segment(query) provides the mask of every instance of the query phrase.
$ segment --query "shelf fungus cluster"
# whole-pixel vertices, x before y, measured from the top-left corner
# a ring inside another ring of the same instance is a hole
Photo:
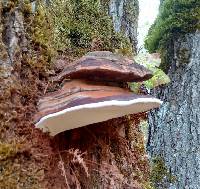
[[[147,80],[152,77],[152,73],[144,67],[127,58],[105,51],[96,51],[88,54],[78,60],[69,66],[65,67],[61,73],[57,77],[53,78],[54,82],[64,82],[63,87],[57,91],[47,94],[39,100],[38,107],[38,112],[35,118],[37,128],[39,128],[53,136],[64,131],[84,126],[91,124],[105,121],[114,118],[121,117],[125,115],[138,113],[147,111],[154,108],[158,108],[162,104],[160,100],[148,95],[140,95],[134,94],[127,88],[122,86],[127,82],[135,82]]]

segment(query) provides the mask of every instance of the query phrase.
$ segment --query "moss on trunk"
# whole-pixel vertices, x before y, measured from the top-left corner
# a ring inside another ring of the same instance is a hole
[[[145,154],[142,134],[138,126],[139,120],[145,118],[144,114],[116,119],[82,128],[65,132],[53,138],[35,128],[33,122],[33,116],[37,110],[37,102],[39,97],[43,95],[48,91],[52,91],[57,87],[48,82],[50,74],[55,73],[52,68],[54,59],[56,59],[60,52],[64,58],[72,57],[75,59],[83,53],[93,50],[109,50],[113,51],[121,49],[122,54],[131,55],[132,49],[129,40],[121,34],[114,32],[113,28],[110,29],[112,23],[108,15],[92,7],[80,7],[81,13],[72,15],[72,17],[76,23],[70,23],[70,33],[66,33],[69,39],[70,43],[65,50],[58,48],[57,42],[61,39],[54,21],[55,17],[50,17],[51,7],[45,7],[45,5],[38,4],[36,13],[32,11],[31,3],[22,1],[9,1],[5,4],[1,3],[0,44],[1,51],[0,64],[0,146],[0,188],[4,189],[11,188],[65,188],[69,186],[72,188],[93,188],[114,187],[114,184],[118,188],[141,188],[148,187],[148,179],[149,173],[148,162]],[[89,36],[86,46],[79,46],[83,36]],[[84,32],[81,38],[76,38],[80,31]],[[88,20],[83,20],[91,15],[96,17]],[[80,1],[83,3],[90,5],[90,1]],[[81,16],[80,19],[75,19],[74,16]],[[61,44],[66,44],[66,41],[60,41]],[[68,23],[62,22],[60,26],[65,23],[68,28]],[[72,42],[78,39],[78,44]],[[86,24],[80,28],[80,24]],[[95,30],[95,35],[91,31]],[[75,40],[73,33],[75,31]]]

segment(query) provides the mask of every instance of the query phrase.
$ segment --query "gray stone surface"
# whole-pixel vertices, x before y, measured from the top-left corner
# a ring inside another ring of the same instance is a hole
[[[172,184],[167,183],[165,188],[182,189],[188,188],[189,189],[200,189],[200,32],[196,32],[195,34],[189,34],[184,38],[177,39],[172,48],[171,58],[167,63],[171,65],[168,72],[171,82],[168,86],[159,88],[153,91],[154,95],[164,101],[162,107],[158,110],[152,111],[149,116],[149,122],[150,126],[149,131],[149,138],[147,146],[149,154],[151,158],[161,155],[165,160],[166,165],[172,175],[174,175],[177,181]],[[161,184],[158,188],[164,188]]]

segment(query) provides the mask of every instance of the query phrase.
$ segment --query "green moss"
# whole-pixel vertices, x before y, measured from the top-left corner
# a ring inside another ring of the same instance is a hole
[[[0,188],[3,189],[16,189],[20,188],[27,189],[36,189],[40,188],[40,189],[44,188],[42,186],[38,184],[38,177],[40,177],[40,179],[44,176],[39,172],[35,172],[34,169],[34,164],[31,163],[33,162],[29,162],[30,164],[30,166],[25,167],[24,166],[22,170],[22,167],[20,158],[18,159],[9,160],[1,162],[0,163]]]
[[[114,30],[112,20],[108,14],[104,4],[102,7],[100,0],[81,0],[77,2],[70,0],[64,1],[58,0],[54,0],[51,4],[49,10],[51,13],[54,24],[55,30],[55,39],[57,43],[57,49],[67,52],[71,52],[77,56],[81,56],[89,51],[100,50],[118,51],[119,53],[128,55],[132,54],[132,47],[130,42],[128,38],[127,39],[123,33],[116,33]],[[52,13],[52,9],[54,10]]]
[[[35,40],[36,35],[41,36],[42,32],[46,38],[47,34],[51,40],[51,37],[47,29],[47,25],[43,20],[43,25],[37,28],[37,24],[36,19],[30,11],[30,2],[10,0],[4,4],[0,1],[0,49],[1,53],[0,57],[0,61],[7,61],[8,57],[7,55],[6,46],[3,42],[2,36],[2,32],[5,27],[5,23],[11,14],[13,16],[14,10],[18,10],[24,17],[25,37],[27,40],[25,45],[26,51],[20,47],[16,47],[14,54],[14,59],[12,71],[12,77],[4,77],[5,73],[12,69],[5,64],[0,65],[0,82],[1,86],[0,93],[0,162],[0,189],[14,189],[21,188],[25,189],[42,188],[38,182],[42,179],[41,172],[42,166],[38,166],[38,164],[31,156],[29,142],[27,138],[28,134],[28,130],[31,126],[26,116],[27,114],[28,100],[32,95],[30,92],[34,86],[28,86],[29,90],[26,97],[23,99],[23,90],[27,89],[22,87],[27,80],[26,76],[22,74],[22,70],[28,74],[30,73],[30,66],[26,67],[27,63],[26,58],[32,62],[34,67],[36,65],[40,65],[39,59],[43,57],[43,67],[47,67],[50,61],[47,61],[49,56],[49,42],[44,40],[38,45],[36,45]],[[30,29],[32,27],[36,27],[38,33],[34,32],[32,33]],[[22,67],[16,67],[19,63]],[[26,105],[22,106],[25,100]],[[15,75],[19,75],[16,79]],[[37,70],[32,69],[33,72]],[[44,46],[45,42],[47,46]],[[14,142],[10,142],[11,139]],[[23,144],[20,142],[23,141]]]
[[[153,184],[151,182],[147,182],[143,184],[143,189],[155,189],[155,187],[151,185]]]
[[[151,171],[150,180],[153,184],[154,185],[163,184],[161,183],[165,180],[164,179],[169,182],[172,183],[174,183],[176,181],[176,177],[171,174],[165,164],[165,163],[164,159],[160,156],[157,156],[153,158],[151,167]]]
[[[200,28],[199,19],[200,21],[200,1],[198,0],[165,0],[161,6],[159,15],[156,20],[154,24],[150,27],[149,33],[145,42],[145,46],[149,51],[151,53],[156,52],[154,51],[160,50],[166,47],[166,44],[172,39],[190,32],[193,32]]]
[[[28,46],[29,50],[29,53],[24,53],[23,56],[23,61],[27,62],[31,67],[41,71],[41,72],[45,72],[46,70],[50,68],[52,61],[56,56],[57,53],[54,38],[54,30],[51,18],[48,15],[48,13],[44,5],[38,2],[37,7],[37,11],[34,13],[31,12],[31,5],[29,2],[25,2],[21,8],[24,15],[25,21],[25,27],[27,36],[26,36],[29,42]]]
[[[6,143],[0,143],[0,161],[13,157],[20,151],[21,145],[22,144],[10,143],[12,144]]]
[[[42,177],[41,173],[35,170],[34,165],[31,161],[26,163],[29,166],[24,166],[22,165],[24,161],[28,161],[27,156],[28,155],[24,156],[25,152],[21,143],[11,142],[13,143],[2,143],[1,141],[0,146],[0,188],[3,189],[13,189],[22,188],[26,189],[30,188],[32,189],[41,188],[41,187],[38,183],[39,178],[37,177]]]

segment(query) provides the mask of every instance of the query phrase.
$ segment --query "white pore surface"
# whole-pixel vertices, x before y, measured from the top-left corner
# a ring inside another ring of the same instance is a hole
[[[139,98],[134,100],[126,101],[122,101],[114,100],[95,103],[76,106],[74,107],[68,108],[56,113],[50,114],[42,118],[36,125],[36,127],[41,129],[45,132],[49,132],[53,136],[64,131],[84,126],[91,124],[105,121],[114,118],[121,117],[125,115],[138,113],[147,111],[154,108],[158,108],[162,103],[159,99],[153,98]]]

